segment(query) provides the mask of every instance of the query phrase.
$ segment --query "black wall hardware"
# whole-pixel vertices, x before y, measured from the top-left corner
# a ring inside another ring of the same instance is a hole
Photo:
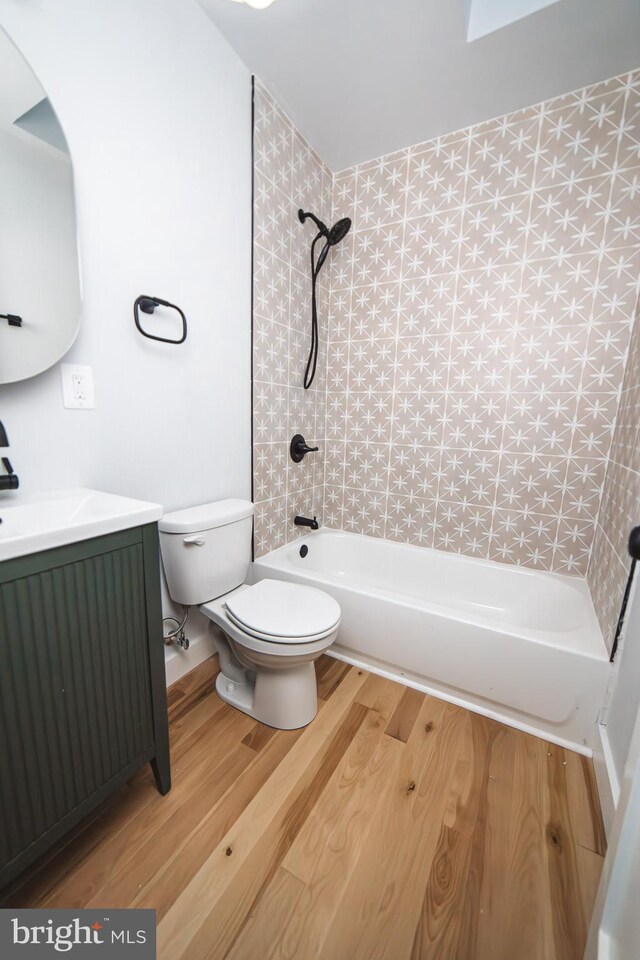
[[[141,334],[150,339],[166,343],[178,345],[184,342],[187,337],[187,321],[184,312],[177,306],[159,298],[142,295],[135,300],[134,307],[134,319],[136,327]],[[181,320],[182,326],[182,336],[178,339],[167,338],[151,334],[144,330],[140,322],[139,311],[152,316],[157,306],[162,306],[177,312]]]
[[[309,447],[302,434],[295,434],[291,441],[290,448],[290,455],[293,462],[300,463],[304,458],[307,453],[316,452],[320,449],[317,447]]]
[[[309,389],[313,382],[316,372],[318,353],[318,327],[316,285],[318,276],[331,247],[339,243],[345,238],[351,227],[352,221],[348,218],[341,219],[330,229],[311,212],[306,212],[300,209],[297,216],[303,225],[307,219],[311,219],[318,228],[318,232],[312,243],[310,256],[312,285],[312,319],[311,346],[303,381],[304,389]],[[316,261],[315,254],[316,244],[321,238],[325,238],[325,244]]]
[[[16,315],[8,314],[0,315],[0,319],[7,319],[9,326],[21,327],[23,323],[22,318]]]
[[[308,527],[313,530],[318,530],[320,525],[315,516],[314,515],[313,519],[300,516],[296,516],[294,519],[294,524],[297,526]]]
[[[13,470],[12,465],[8,457],[4,456],[1,459],[7,474],[0,476],[0,490],[14,490],[19,488],[19,479]],[[0,420],[0,448],[9,448],[9,443],[6,431]]]

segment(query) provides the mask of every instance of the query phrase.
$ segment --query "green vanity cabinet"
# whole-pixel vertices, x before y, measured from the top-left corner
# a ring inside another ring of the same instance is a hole
[[[162,794],[170,790],[170,772],[157,525],[148,524],[0,563],[0,887],[5,885],[149,761]]]

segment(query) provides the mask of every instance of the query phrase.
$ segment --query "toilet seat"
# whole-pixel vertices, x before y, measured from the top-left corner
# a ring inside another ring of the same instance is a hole
[[[225,605],[225,611],[228,618],[245,636],[253,639],[260,640],[266,643],[277,644],[281,646],[290,646],[297,644],[311,643],[323,639],[333,632],[334,627],[315,635],[295,638],[294,637],[288,638],[277,637],[258,631],[255,629],[249,630],[246,625],[239,622],[232,614],[229,609]]]
[[[324,639],[334,631],[339,623],[341,614],[339,605],[332,597],[315,588],[284,581],[265,579],[251,587],[228,596],[224,604],[227,617],[244,633],[251,637],[274,644],[292,644],[311,643]]]

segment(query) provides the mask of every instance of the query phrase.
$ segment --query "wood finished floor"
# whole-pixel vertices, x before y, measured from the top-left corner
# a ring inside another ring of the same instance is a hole
[[[5,899],[5,906],[78,907],[154,907],[158,912],[158,956],[161,960],[321,958],[331,960],[580,960],[605,848],[591,761],[469,712],[326,657],[318,663],[319,716],[305,731],[275,732],[222,703],[213,690],[217,661],[208,661],[169,691],[174,789],[160,798],[146,769],[116,795],[88,825]]]

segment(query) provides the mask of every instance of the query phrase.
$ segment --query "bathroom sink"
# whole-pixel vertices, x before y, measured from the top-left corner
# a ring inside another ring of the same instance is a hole
[[[19,494],[0,498],[0,561],[14,558],[156,521],[162,516],[163,510],[160,505],[89,489],[78,488],[31,495]]]

